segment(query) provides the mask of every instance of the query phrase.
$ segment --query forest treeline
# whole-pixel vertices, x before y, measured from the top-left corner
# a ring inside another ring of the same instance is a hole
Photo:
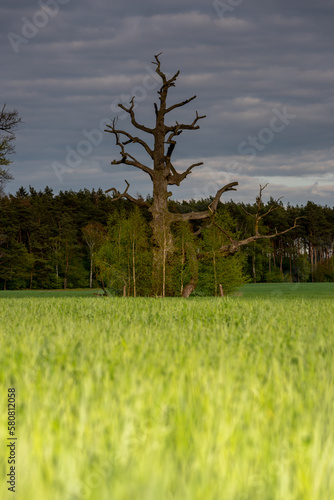
[[[147,208],[138,208],[125,199],[115,201],[101,190],[62,191],[57,195],[48,187],[38,192],[31,186],[28,191],[21,187],[15,195],[0,196],[0,289],[42,289],[92,287],[102,286],[112,293],[128,295],[150,295],[152,287],[152,257],[150,214]],[[284,231],[293,225],[298,216],[298,227],[276,238],[258,240],[242,248],[235,256],[223,257],[218,250],[227,239],[222,229],[237,239],[246,238],[254,234],[254,221],[250,214],[255,213],[257,209],[255,204],[236,204],[231,201],[219,204],[214,224],[209,220],[205,222],[179,223],[174,226],[175,248],[173,258],[166,262],[166,287],[169,295],[181,295],[183,285],[191,273],[192,260],[191,251],[201,255],[196,295],[218,295],[220,284],[227,293],[245,282],[314,282],[334,280],[333,246],[334,242],[334,209],[309,202],[304,206],[285,206],[281,203],[261,221],[261,235]],[[169,211],[177,213],[206,210],[212,199],[196,201],[169,201]],[[262,208],[264,214],[276,203],[271,199]]]

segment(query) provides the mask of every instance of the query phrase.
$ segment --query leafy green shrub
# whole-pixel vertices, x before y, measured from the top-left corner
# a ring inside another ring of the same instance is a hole
[[[283,272],[282,274],[279,269],[274,269],[273,271],[269,272],[266,273],[266,282],[271,283],[282,283],[285,281]]]
[[[313,277],[314,277],[314,281],[319,282],[333,282],[334,280],[334,272],[333,259],[330,259],[326,261],[318,264],[315,269]]]

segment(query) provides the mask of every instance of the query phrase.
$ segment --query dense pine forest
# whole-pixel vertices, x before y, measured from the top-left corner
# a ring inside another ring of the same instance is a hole
[[[60,191],[57,195],[48,187],[38,192],[30,186],[29,191],[21,187],[15,195],[0,196],[0,289],[42,289],[92,287],[105,287],[112,295],[151,295],[152,286],[150,214],[146,208],[138,208],[125,199],[114,200],[101,190]],[[246,238],[254,233],[254,221],[251,214],[256,212],[257,206],[236,204],[231,201],[219,204],[215,224],[197,222],[175,224],[174,230],[176,249],[171,260],[166,263],[167,289],[169,295],[180,296],[192,263],[187,251],[189,242],[202,257],[200,261],[197,295],[219,295],[221,286],[226,294],[245,282],[314,282],[334,280],[333,250],[334,240],[334,209],[308,202],[306,206],[286,206],[282,203],[261,220],[261,234],[280,232],[292,226],[298,216],[298,227],[276,238],[256,241],[244,247],[236,255],[225,257],[218,250],[226,239],[226,233],[238,238]],[[212,199],[196,201],[169,201],[169,210],[175,214],[207,209]],[[265,214],[275,202],[271,199],[262,209]]]

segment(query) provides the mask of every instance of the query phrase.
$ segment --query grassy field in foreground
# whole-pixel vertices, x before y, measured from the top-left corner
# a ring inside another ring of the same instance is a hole
[[[246,298],[262,297],[273,298],[288,298],[286,297],[295,298],[334,298],[334,283],[330,282],[326,282],[322,283],[264,283],[248,284],[242,287],[239,292]]]
[[[329,500],[334,498],[334,424],[333,407],[334,385],[334,297],[308,292],[299,296],[273,292],[255,295],[250,289],[241,296],[221,299],[143,299],[60,297],[24,297],[20,300],[6,298],[0,299],[0,378],[1,382],[0,435],[2,446],[0,468],[0,499],[14,498],[4,481],[8,470],[6,445],[7,431],[7,387],[15,387],[17,402],[17,500],[75,500],[79,499],[106,500]]]

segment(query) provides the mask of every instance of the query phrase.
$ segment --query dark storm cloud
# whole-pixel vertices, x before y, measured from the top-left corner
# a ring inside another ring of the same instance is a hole
[[[13,158],[12,172],[15,178],[8,187],[13,192],[21,185],[42,188],[47,184],[56,190],[116,185],[121,190],[125,178],[131,180],[131,188],[145,195],[151,191],[142,173],[110,166],[110,161],[119,155],[111,135],[102,132],[104,123],[115,115],[116,104],[136,95],[138,118],[149,125],[153,123],[153,105],[158,85],[152,73],[153,54],[163,51],[161,58],[164,70],[170,73],[181,70],[176,88],[171,91],[170,102],[179,101],[197,93],[197,100],[173,115],[172,120],[192,121],[196,109],[207,116],[199,131],[181,134],[175,154],[180,168],[191,165],[192,160],[205,162],[205,166],[192,174],[173,194],[178,198],[199,196],[212,190],[216,180],[236,177],[240,183],[239,196],[254,198],[259,182],[270,181],[268,194],[286,194],[286,201],[305,203],[309,198],[316,202],[331,204],[334,184],[333,161],[333,56],[334,42],[332,31],[334,8],[333,1],[278,0],[172,1],[163,4],[147,0],[140,2],[102,1],[46,0],[36,1],[4,1],[1,10],[1,101],[18,109],[25,122],[17,136],[17,153]],[[121,112],[119,122],[123,128],[130,128]]]

